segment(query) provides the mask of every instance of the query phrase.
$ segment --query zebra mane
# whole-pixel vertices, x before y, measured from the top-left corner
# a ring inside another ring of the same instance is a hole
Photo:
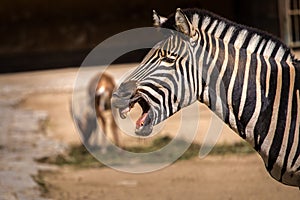
[[[252,52],[258,51],[259,42],[264,40],[266,48],[271,47],[271,51],[269,51],[267,56],[270,57],[275,58],[277,52],[280,49],[282,53],[282,60],[289,60],[295,63],[297,60],[293,54],[288,46],[283,43],[280,39],[273,35],[264,31],[251,27],[239,24],[222,17],[203,9],[191,8],[193,9],[184,9],[182,10],[192,24],[196,13],[198,16],[198,26],[199,30],[211,26],[208,24],[217,23],[215,27],[211,34],[215,36],[217,34],[219,38],[223,39],[227,31],[218,32],[217,28],[221,26],[225,27],[224,30],[232,29],[233,33],[232,38],[227,42],[234,45],[235,40],[242,31],[245,35],[243,45],[239,48],[246,48],[250,41],[253,37],[260,38],[256,40],[256,45],[252,45]],[[165,22],[161,24],[161,27],[174,30],[177,30],[175,19],[175,15],[173,12],[168,18]],[[205,31],[209,31],[206,28]]]

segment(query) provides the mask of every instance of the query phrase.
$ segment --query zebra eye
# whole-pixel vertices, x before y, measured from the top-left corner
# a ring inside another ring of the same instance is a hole
[[[173,58],[173,56],[171,57],[163,57],[162,60],[164,62],[170,63],[174,63],[176,59],[175,55]]]

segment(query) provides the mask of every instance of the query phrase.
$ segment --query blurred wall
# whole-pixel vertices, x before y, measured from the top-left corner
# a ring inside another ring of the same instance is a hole
[[[237,21],[239,21],[239,23],[246,24],[249,26],[255,27],[266,31],[273,34],[273,35],[278,36],[280,35],[279,14],[278,5],[278,0],[251,0],[251,3],[245,3],[245,1],[237,0],[235,0],[235,8]]]
[[[152,26],[152,9],[156,9],[159,14],[166,16],[175,11],[177,7],[183,8],[192,7],[197,7],[207,9],[232,20],[254,26],[265,28],[275,34],[278,32],[277,21],[275,26],[270,21],[277,16],[276,5],[271,5],[277,0],[264,0],[262,4],[260,0],[254,0],[247,2],[236,0],[165,0],[161,1],[121,0],[111,0],[107,1],[91,0],[0,0],[0,36],[1,40],[0,49],[0,72],[10,72],[63,67],[70,66],[79,66],[89,51],[103,40],[119,32],[133,28],[148,26]],[[143,55],[136,56],[130,56],[122,61],[127,62],[138,61]],[[264,7],[272,12],[268,12],[271,16],[270,20],[267,19]]]

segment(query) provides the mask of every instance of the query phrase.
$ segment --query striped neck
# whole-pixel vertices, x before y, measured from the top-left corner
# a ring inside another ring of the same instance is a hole
[[[260,31],[247,27],[238,25],[234,23],[215,16],[204,15],[200,16],[199,27],[200,40],[197,54],[199,73],[198,77],[202,77],[203,81],[199,84],[202,92],[199,96],[200,101],[203,102],[237,133],[249,142],[259,151],[261,144],[258,138],[267,134],[267,128],[259,127],[257,125],[264,116],[270,118],[268,123],[270,126],[272,118],[276,118],[276,116],[267,114],[266,112],[272,113],[273,107],[280,105],[280,93],[286,90],[285,95],[292,94],[295,83],[295,68],[293,65],[294,59],[287,47],[275,38]],[[282,79],[288,79],[289,82],[283,90],[283,84]],[[192,20],[197,18],[198,12],[190,16]]]

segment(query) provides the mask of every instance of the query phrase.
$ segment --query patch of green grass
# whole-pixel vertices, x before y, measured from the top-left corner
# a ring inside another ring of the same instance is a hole
[[[209,155],[219,155],[236,154],[240,155],[253,153],[256,151],[246,142],[241,142],[239,143],[218,145],[214,146],[212,150],[210,151]],[[165,137],[161,137],[154,140],[151,145],[145,147],[143,146],[130,147],[126,148],[126,150],[131,152],[140,153],[151,152],[160,149],[168,144],[172,141],[172,138],[171,138],[167,136],[163,136]],[[201,145],[200,144],[192,143],[189,147],[182,155],[179,159],[180,160],[186,160],[199,155],[199,151],[201,147]],[[175,140],[175,145],[172,145],[173,151],[180,150],[181,150],[183,146],[186,146],[186,142],[182,140],[177,140],[176,142]]]
[[[69,150],[67,154],[60,154],[53,157],[47,157],[36,160],[39,162],[53,164],[60,166],[68,165],[72,166],[85,168],[90,167],[100,167],[105,166],[97,160],[86,148],[85,146],[81,145],[72,145]]]
[[[124,150],[135,153],[144,153],[153,152],[162,148],[171,142],[172,139],[170,137],[166,136],[162,137],[160,137],[153,140],[151,144],[146,146],[135,146],[125,147]]]
[[[101,167],[105,165],[101,163],[94,157],[90,154],[86,148],[82,145],[77,145],[75,146],[71,146],[68,155],[59,155],[52,158],[47,158],[41,159],[38,161],[59,165],[68,165],[82,168],[91,167]],[[139,146],[125,147],[124,150],[135,153],[143,153],[154,152],[162,148],[171,142],[174,142],[163,155],[164,157],[163,159],[171,160],[178,155],[178,152],[181,152],[183,148],[186,148],[188,144],[182,140],[178,140],[172,141],[171,137],[166,136],[155,139],[150,145],[144,146]],[[255,152],[246,142],[242,142],[231,145],[216,145],[208,155],[216,155],[239,154],[249,154]],[[109,146],[106,154],[101,154],[101,158],[107,159],[110,163],[117,165],[121,163],[125,155],[120,152],[116,152],[110,151]],[[184,153],[180,157],[178,160],[187,160],[192,158],[198,156],[201,145],[192,143]],[[141,162],[150,163],[156,163],[162,161],[162,153],[159,152],[150,158],[145,157]],[[99,151],[94,149],[94,155],[100,154],[100,148]]]
[[[255,153],[255,150],[246,142],[239,142],[241,143],[237,143],[230,145],[226,144],[222,145],[216,145],[212,150],[210,153],[210,155],[218,155],[235,154],[241,155]]]

